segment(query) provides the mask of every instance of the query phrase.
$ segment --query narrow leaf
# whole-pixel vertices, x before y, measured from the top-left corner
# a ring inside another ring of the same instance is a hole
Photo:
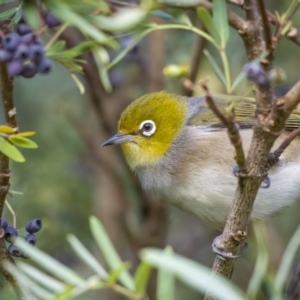
[[[277,294],[282,294],[287,279],[293,263],[295,257],[300,246],[300,226],[299,226],[290,241],[282,257],[278,272],[274,282],[274,287],[276,293],[277,291]]]
[[[33,279],[38,283],[51,290],[58,293],[63,291],[67,288],[64,284],[43,272],[30,265],[26,263],[20,262],[17,263],[18,267],[26,274]]]
[[[231,92],[233,92],[246,77],[246,73],[243,71],[241,71],[237,77],[235,79],[233,83],[231,88]]]
[[[0,14],[0,21],[6,20],[13,16],[15,12],[16,12],[18,8],[14,7],[14,8],[9,9],[1,13]]]
[[[50,273],[67,283],[72,285],[76,285],[82,283],[83,279],[72,270],[50,256],[35,247],[33,247],[24,242],[21,238],[17,238],[15,244],[22,250],[29,255],[31,260],[35,262]]]
[[[112,87],[107,71],[102,61],[101,54],[99,51],[94,50],[96,51],[93,51],[94,57],[97,65],[100,78],[104,88],[105,89],[107,93],[110,93],[112,91]]]
[[[227,16],[227,12],[226,1],[224,0],[213,0],[213,21],[217,30],[218,31],[221,38],[221,48],[225,48],[227,42],[229,37],[229,28]]]
[[[91,215],[90,220],[90,225],[93,236],[99,247],[104,257],[106,262],[112,270],[116,269],[123,263],[116,251],[105,230],[101,222],[95,217]],[[124,286],[131,290],[134,290],[134,282],[129,272],[125,272],[119,276],[119,280]]]
[[[8,138],[10,142],[19,147],[26,148],[34,149],[39,147],[38,146],[34,141],[33,141],[27,138],[20,136],[12,135]]]
[[[26,132],[22,132],[14,134],[15,137],[27,137],[32,136],[36,134],[36,132],[32,131],[28,131]]]
[[[24,157],[21,153],[16,147],[12,145],[6,140],[2,138],[0,138],[0,152],[1,152],[8,157],[17,162],[25,162],[25,158]]]
[[[213,297],[222,300],[243,300],[247,299],[244,293],[236,286],[227,280],[221,277],[217,277],[213,275],[210,269],[182,256],[174,254],[165,253],[160,250],[152,248],[141,250],[141,256],[142,260],[158,268],[171,272],[188,285],[197,290],[203,293],[207,293]]]
[[[209,52],[206,49],[203,51],[208,60],[212,67],[215,73],[223,85],[226,86],[226,80],[223,73],[222,72],[214,58],[211,56]]]
[[[128,262],[124,262],[116,269],[111,271],[106,281],[109,284],[114,284],[118,279],[122,273],[129,270],[131,266],[132,265]]]
[[[75,74],[71,74],[71,76],[79,90],[79,91],[82,96],[85,92],[85,88],[83,84]]]
[[[197,9],[197,12],[199,18],[200,18],[208,32],[214,39],[216,43],[220,46],[220,35],[217,30],[210,13],[209,13],[207,9],[201,7]]]
[[[105,34],[96,28],[89,22],[84,18],[76,12],[71,9],[67,6],[60,3],[57,7],[55,6],[52,8],[54,9],[53,13],[56,15],[62,20],[68,21],[70,24],[75,26],[79,29],[85,34],[86,34],[98,42],[105,45],[115,48],[117,44],[114,40],[110,38]]]
[[[103,279],[107,278],[107,273],[106,271],[100,264],[96,259],[87,249],[78,239],[77,237],[72,234],[67,235],[67,239],[73,249],[80,259],[99,275],[99,277]]]
[[[0,133],[14,133],[14,128],[11,127],[7,125],[0,125]]]
[[[174,275],[170,272],[163,269],[159,269],[158,271],[157,282],[157,300],[174,300],[175,298],[175,280]],[[171,248],[167,247],[164,251],[164,253],[169,254],[167,253],[172,254],[173,252]]]
[[[253,300],[257,299],[257,295],[259,290],[261,289],[262,283],[267,272],[269,263],[269,258],[266,246],[266,234],[264,225],[255,223],[254,226],[254,231],[256,242],[258,249],[257,253],[257,257],[254,270],[249,283],[247,291],[247,295],[249,296],[249,299],[253,299]]]
[[[143,296],[147,287],[150,277],[152,269],[152,266],[149,264],[145,262],[141,262],[137,269],[134,277],[135,281],[135,290],[139,295]]]

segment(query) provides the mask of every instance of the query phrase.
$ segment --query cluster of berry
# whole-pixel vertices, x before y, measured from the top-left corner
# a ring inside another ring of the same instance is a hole
[[[14,227],[9,225],[7,221],[3,216],[0,220],[1,220],[1,226],[5,232],[4,235],[5,240],[10,244],[8,248],[9,253],[13,256],[17,257],[28,258],[28,256],[24,253],[15,245],[14,246],[14,241],[18,235],[18,230]],[[32,219],[32,220],[28,222],[25,228],[28,234],[25,236],[24,240],[28,243],[33,246],[36,244],[36,237],[34,233],[38,232],[42,227],[42,221],[39,219]]]
[[[265,71],[262,65],[258,62],[254,62],[251,62],[244,65],[243,70],[245,72],[248,79],[254,82],[259,86],[264,87],[269,87],[271,83],[269,76]]]
[[[0,48],[0,62],[7,62],[7,71],[10,76],[21,76],[27,78],[31,78],[38,73],[45,74],[49,73],[52,67],[52,61],[44,56],[44,46],[41,40],[34,34],[32,29],[22,17],[16,27],[16,32],[6,34],[1,39],[2,50]],[[44,20],[48,27],[55,27],[60,25],[60,23],[54,16],[47,12],[46,11],[43,15]]]

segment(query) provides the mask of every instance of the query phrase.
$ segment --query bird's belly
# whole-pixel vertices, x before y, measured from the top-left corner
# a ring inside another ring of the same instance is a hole
[[[227,173],[221,173],[218,168],[209,168],[205,170],[191,175],[187,179],[179,178],[175,175],[165,174],[157,174],[156,180],[149,180],[149,176],[140,176],[141,181],[146,190],[165,203],[172,204],[193,215],[207,223],[213,227],[220,228],[225,224],[233,199],[237,184],[237,179],[232,173],[230,168]],[[252,211],[251,219],[262,220],[273,214],[282,208],[288,206],[300,196],[300,164],[287,162],[283,164],[275,166],[269,173],[269,177],[271,181],[271,186],[266,189],[260,188]]]

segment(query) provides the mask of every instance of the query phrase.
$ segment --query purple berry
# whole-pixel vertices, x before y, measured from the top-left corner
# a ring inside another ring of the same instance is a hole
[[[37,44],[33,44],[31,45],[30,46],[30,56],[32,59],[34,61],[38,63],[41,61],[44,56],[44,50],[43,46]]]
[[[52,61],[49,59],[45,57],[38,63],[37,67],[38,71],[38,72],[42,74],[46,74],[50,72],[52,67]]]
[[[243,70],[246,74],[248,79],[254,82],[258,85],[264,87],[262,86],[266,86],[270,84],[270,80],[269,80],[268,76],[265,71],[261,64],[256,62],[251,62],[244,65]]]
[[[13,243],[13,242],[18,235],[17,229],[12,226],[7,226],[5,230],[5,232],[4,237],[7,242],[12,243]]]
[[[47,11],[44,15],[44,20],[46,24],[49,28],[53,28],[61,25],[61,22],[55,17],[50,13],[48,12]]]
[[[28,45],[29,45],[34,42],[34,41],[36,37],[33,33],[28,33],[28,34],[21,36],[21,43]]]
[[[25,238],[25,241],[30,244],[34,246],[36,243],[36,236],[33,234],[27,234]]]
[[[13,53],[7,50],[1,49],[0,52],[0,61],[2,62],[6,62],[10,61],[13,57]]]
[[[39,231],[42,227],[42,220],[40,219],[34,219],[30,221],[27,224],[25,228],[27,232],[33,234],[31,233],[35,233]]]
[[[4,230],[8,227],[8,223],[6,219],[3,217],[0,218],[1,222],[1,226]]]
[[[20,23],[17,25],[17,29],[16,30],[18,34],[22,36],[27,34],[32,33],[32,31],[31,27],[24,23]]]
[[[6,35],[2,38],[1,42],[4,48],[5,49],[10,51],[14,51],[16,49],[20,42],[20,36],[16,33],[11,33]]]
[[[31,78],[35,76],[37,72],[37,67],[33,64],[27,64],[25,65],[24,65],[22,70],[20,74],[22,77],[27,78]]]
[[[16,76],[20,74],[23,69],[23,63],[21,61],[17,60],[14,60],[10,62],[7,65],[7,70],[9,75],[12,76]]]
[[[9,253],[13,256],[17,257],[21,257],[22,255],[22,251],[13,244],[11,244],[8,248]]]
[[[31,54],[30,50],[28,46],[24,44],[19,44],[19,45],[16,50],[15,55],[16,58],[24,61],[29,59],[30,58],[30,54]]]

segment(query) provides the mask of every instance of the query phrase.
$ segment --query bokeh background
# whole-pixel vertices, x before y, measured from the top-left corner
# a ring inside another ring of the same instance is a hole
[[[39,149],[27,151],[22,149],[27,161],[23,164],[12,163],[12,182],[11,189],[22,193],[22,195],[15,194],[8,199],[17,214],[17,228],[23,228],[28,220],[38,217],[43,219],[44,229],[37,235],[39,248],[84,274],[89,274],[89,270],[81,264],[71,250],[65,238],[66,234],[73,233],[101,260],[100,254],[96,248],[89,229],[88,219],[91,214],[100,218],[122,258],[131,261],[134,269],[138,261],[138,251],[145,246],[164,247],[170,244],[175,251],[207,266],[212,267],[214,256],[211,250],[212,239],[221,233],[212,230],[185,213],[174,208],[162,206],[143,193],[135,176],[128,169],[118,146],[101,148],[101,143],[117,131],[117,122],[121,112],[131,101],[146,93],[163,90],[181,94],[190,93],[182,86],[182,79],[165,77],[162,71],[169,64],[185,64],[195,71],[196,79],[208,79],[211,90],[217,93],[225,92],[201,51],[205,47],[218,58],[218,54],[203,40],[191,32],[178,30],[166,30],[149,34],[110,71],[110,78],[113,85],[113,93],[107,94],[104,90],[98,75],[97,67],[90,54],[83,56],[87,61],[83,68],[84,72],[79,77],[85,87],[85,93],[82,95],[66,69],[60,64],[55,64],[52,73],[46,76],[37,76],[32,79],[16,79],[14,85],[14,99],[17,110],[17,118],[21,131],[37,131],[34,139],[39,145]],[[291,236],[299,224],[300,201],[270,220],[266,225],[268,234],[267,242],[271,261],[271,269],[277,269],[282,254]],[[275,67],[281,68],[286,72],[287,80],[283,85],[276,87],[277,96],[282,95],[299,79],[299,68],[300,54],[299,47],[286,39],[282,39],[275,55]],[[250,228],[248,241],[249,245],[236,264],[233,281],[245,289],[253,269],[256,253],[256,245]],[[235,76],[239,73],[246,61],[244,46],[236,32],[232,29],[227,50],[232,72]],[[82,36],[76,29],[70,28],[62,36],[70,47],[80,43]],[[199,295],[178,282],[176,299],[199,299]],[[123,299],[110,292],[104,294],[88,293],[79,299]],[[270,11],[286,9],[286,1],[268,1],[268,7]],[[188,13],[194,24],[201,26],[195,13],[191,9]],[[131,40],[130,35],[119,39],[120,45],[124,48]],[[6,208],[3,216],[11,221],[12,217]],[[149,292],[150,297],[155,285],[154,280],[150,283]],[[300,25],[299,15],[294,18],[296,27]],[[153,16],[153,21],[164,23],[161,18]],[[111,51],[110,58],[115,57],[119,53]],[[240,91],[246,88],[249,83],[245,82]],[[238,8],[230,7],[240,13]]]

